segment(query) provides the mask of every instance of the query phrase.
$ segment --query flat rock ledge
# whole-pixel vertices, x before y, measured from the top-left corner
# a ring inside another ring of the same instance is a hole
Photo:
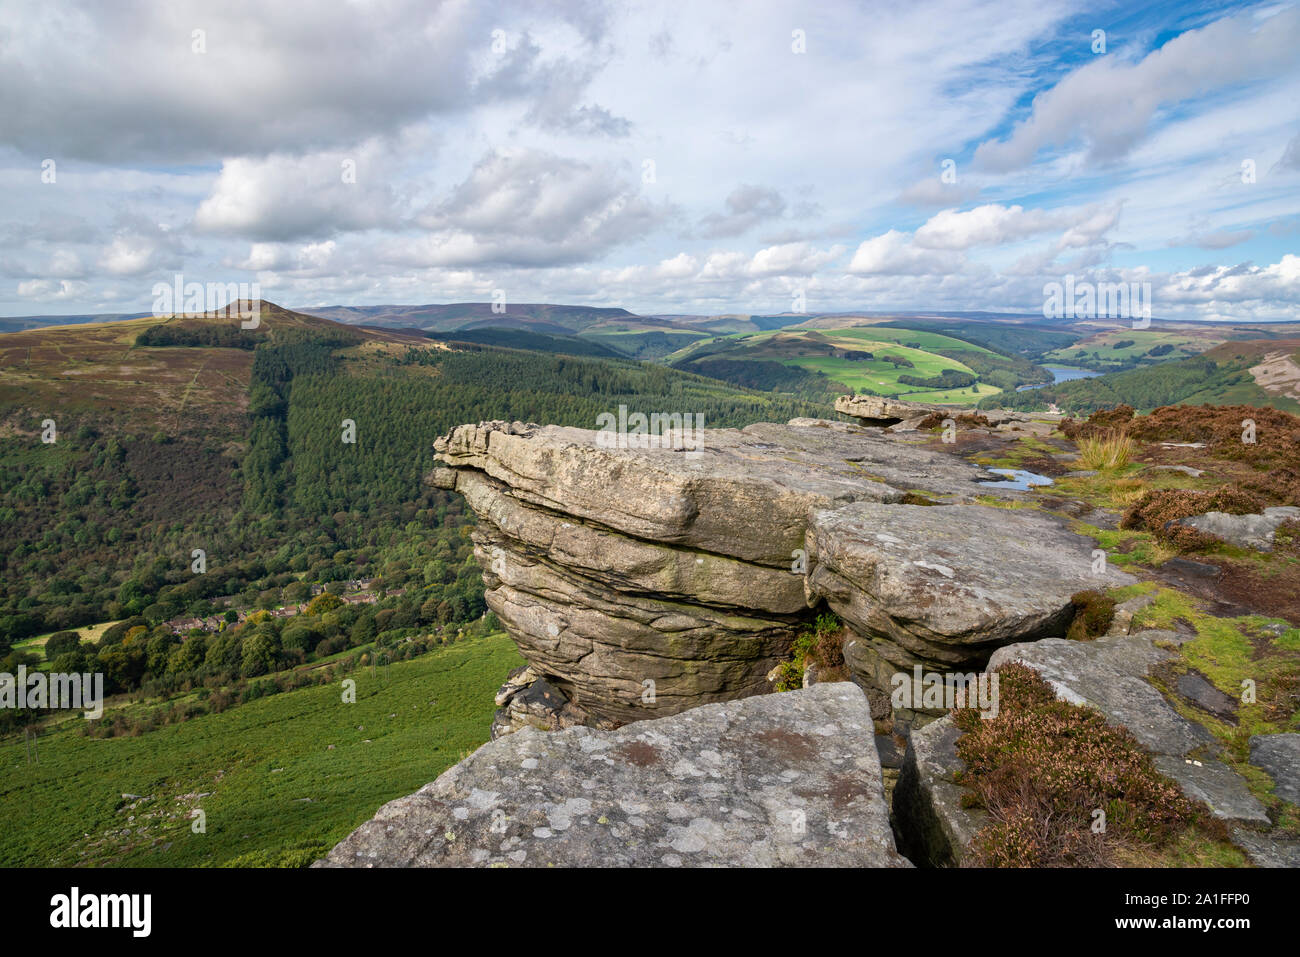
[[[612,732],[579,727],[545,733],[529,728],[488,743],[414,794],[391,802],[334,848],[316,867],[554,866],[601,867],[766,866],[910,867],[894,846],[866,697],[852,682],[818,684],[802,690],[698,707],[674,716],[640,722]]]
[[[1023,494],[989,485],[991,472],[955,456],[873,429],[811,418],[649,439],[573,428],[498,422],[459,426],[437,441],[431,484],[461,493],[476,514],[475,555],[484,572],[485,597],[535,671],[558,695],[536,701],[526,696],[496,723],[500,732],[527,724],[563,727],[576,713],[617,725],[770,691],[769,673],[788,656],[793,638],[825,602],[854,629],[845,654],[852,674],[879,702],[892,674],[915,667],[980,669],[995,646],[1065,632],[1075,591],[1129,582],[1123,573],[1090,574],[1092,543],[1041,513],[993,507],[988,499],[1014,500]],[[571,705],[566,716],[542,714],[556,703]]]
[[[842,396],[836,399],[834,406],[836,412],[853,417],[863,424],[882,426],[905,421],[917,420],[939,411],[949,415],[959,410],[955,407],[911,402],[880,396],[861,394]]]

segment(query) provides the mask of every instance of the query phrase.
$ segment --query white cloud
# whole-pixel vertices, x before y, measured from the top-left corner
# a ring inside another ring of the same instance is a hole
[[[86,293],[88,287],[86,283],[68,280],[57,281],[41,279],[25,281],[18,284],[17,293],[21,299],[37,302],[63,302],[78,299]]]
[[[907,234],[893,229],[884,234],[862,242],[856,250],[848,267],[848,272],[861,275],[920,275],[950,272],[963,261],[961,256],[915,246]]]
[[[1295,53],[1300,46],[1300,9],[1290,7],[1262,21],[1249,13],[1216,21],[1204,27],[1181,34],[1137,62],[1124,62],[1117,53],[1101,57],[1073,71],[1057,84],[1034,98],[1031,114],[1004,140],[986,140],[975,153],[976,163],[985,169],[1003,173],[1028,166],[1043,148],[1083,145],[1092,161],[1113,161],[1126,155],[1148,134],[1157,111],[1232,85],[1296,74],[1300,62]]]
[[[489,151],[447,198],[428,207],[415,221],[430,232],[397,256],[402,260],[440,266],[484,264],[543,265],[584,261],[642,236],[670,216],[669,206],[652,203],[641,195],[639,187],[610,165],[588,163],[536,150]]]
[[[792,288],[805,291],[809,308],[1038,309],[1045,275],[1138,273],[1170,285],[1169,307],[1189,317],[1295,315],[1298,302],[1281,258],[1296,235],[1296,9],[1256,8],[1224,20],[1163,7],[1133,13],[1118,51],[1080,66],[1077,0],[933,0],[894,6],[837,0],[797,9],[785,0],[752,0],[741,17],[719,0],[668,7],[575,2],[556,10],[533,0],[352,3],[322,7],[311,17],[242,0],[106,7],[84,0],[12,0],[0,31],[0,187],[7,205],[0,217],[0,312],[32,312],[18,285],[69,310],[148,308],[147,284],[172,271],[253,279],[284,303],[480,300],[504,285],[514,300],[574,301],[652,311],[760,311],[789,309]],[[788,42],[793,19],[808,33],[808,54],[793,55]],[[58,183],[40,182],[41,160],[57,158]],[[1257,160],[1258,182],[1241,183],[1242,159]],[[192,53],[190,30],[205,28],[207,53]],[[356,183],[344,183],[342,163],[356,159]],[[1141,43],[1172,35],[1156,52]]]
[[[200,204],[193,220],[200,232],[243,236],[266,240],[281,240],[400,225],[400,214],[393,186],[393,171],[384,158],[387,144],[373,140],[354,150],[329,151],[302,156],[275,154],[262,158],[236,158],[225,160],[211,195]]]

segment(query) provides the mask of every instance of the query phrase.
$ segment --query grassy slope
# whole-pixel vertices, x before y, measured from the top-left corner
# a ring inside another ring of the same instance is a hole
[[[246,863],[302,863],[320,854],[368,818],[386,801],[415,791],[487,739],[494,691],[507,671],[521,662],[511,641],[501,634],[457,644],[407,662],[356,672],[357,702],[343,705],[339,683],[287,692],[131,738],[98,739],[82,736],[74,717],[39,741],[39,764],[26,764],[22,738],[0,744],[0,766],[7,770],[0,788],[0,865],[37,866],[80,864],[178,866],[226,864],[243,855]],[[207,833],[193,835],[187,815],[197,805],[207,814]],[[123,809],[123,792],[154,797],[133,810]],[[152,812],[145,837],[133,832]],[[214,792],[204,799],[178,798],[202,792]]]
[[[737,352],[720,353],[720,357],[730,359],[773,359],[787,365],[825,374],[830,379],[856,390],[904,396],[911,400],[937,402],[971,402],[997,394],[1000,390],[982,384],[978,396],[969,389],[929,390],[898,382],[899,375],[907,374],[928,379],[948,369],[971,373],[971,368],[960,361],[928,351],[926,347],[989,353],[987,349],[950,337],[918,330],[867,327],[859,328],[809,331],[821,341],[840,348],[870,351],[878,358],[857,361],[821,355],[797,355],[801,330],[782,329],[752,334],[743,333],[731,335],[742,348]],[[915,368],[898,368],[883,360],[884,356],[902,357],[912,362]],[[690,357],[695,350],[689,346],[666,357],[670,363]],[[921,343],[922,349],[910,348],[902,343]]]
[[[1153,347],[1166,344],[1174,347],[1172,351],[1148,361],[1167,361],[1199,354],[1223,342],[1224,338],[1197,330],[1195,334],[1186,334],[1174,331],[1121,328],[1092,334],[1067,347],[1050,352],[1044,361],[1055,363],[1078,363],[1103,371],[1108,363],[1117,364],[1125,360],[1142,357]],[[1134,344],[1118,349],[1114,348],[1116,343],[1130,341]],[[1082,358],[1078,354],[1080,349],[1086,353]]]

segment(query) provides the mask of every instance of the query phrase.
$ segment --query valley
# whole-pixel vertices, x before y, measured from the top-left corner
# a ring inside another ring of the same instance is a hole
[[[1294,571],[1289,552],[1261,562],[1231,549],[1201,554],[1221,571],[1218,586],[1180,577],[1171,547],[1156,534],[1118,530],[1106,515],[1145,495],[1251,485],[1251,474],[1152,444],[1117,470],[1085,475],[1063,462],[1087,450],[1048,405],[1082,415],[1128,402],[1140,409],[1205,402],[1288,408],[1294,343],[1275,334],[1249,339],[1189,337],[1144,365],[1072,380],[1053,371],[1059,357],[1123,337],[1009,321],[927,316],[638,317],[629,313],[538,306],[499,326],[485,304],[338,313],[347,323],[263,303],[261,328],[241,331],[219,316],[158,317],[40,328],[0,335],[1,516],[0,670],[103,671],[110,690],[104,718],[90,726],[51,714],[5,712],[0,755],[14,773],[0,800],[19,835],[0,851],[6,863],[303,866],[322,857],[382,803],[414,791],[494,736],[525,727],[607,726],[644,716],[597,703],[623,680],[576,671],[549,634],[517,616],[532,588],[586,602],[597,586],[568,581],[568,572],[525,573],[547,536],[523,547],[503,533],[504,505],[486,507],[488,486],[439,479],[438,445],[463,422],[535,423],[590,430],[613,408],[701,414],[709,431],[746,428],[763,439],[745,482],[757,482],[768,447],[794,441],[784,422],[834,421],[845,392],[898,409],[951,410],[963,424],[950,449],[936,420],[893,422],[898,448],[869,463],[847,435],[855,480],[896,482],[917,505],[947,502],[960,469],[986,473],[964,495],[984,507],[1069,511],[1074,531],[1106,547],[1116,566],[1172,590],[1163,603],[1207,602],[1214,613],[1296,622],[1284,595]],[[730,700],[741,663],[728,650],[743,632],[771,649],[745,660],[744,692],[797,689],[807,668],[876,682],[890,653],[839,650],[847,606],[806,632],[803,594],[787,594],[788,573],[721,561],[698,596],[686,566],[605,544],[604,562],[628,562],[614,579],[643,593],[621,611],[601,603],[596,634],[622,635],[625,615],[648,616],[666,593],[679,623],[708,610],[668,657],[641,625],[619,639],[625,654],[647,640],[641,665],[657,675],[660,708]],[[522,651],[553,683],[544,695],[506,682],[494,719],[490,700]],[[901,770],[889,749],[906,746],[911,718],[890,730],[874,712],[886,790]],[[374,767],[363,789],[329,768],[352,737]],[[30,816],[21,796],[39,792],[87,824],[74,842],[64,816]],[[413,713],[400,730],[383,730],[402,712],[343,704],[344,680],[356,681],[358,700],[396,702]],[[659,672],[663,660],[691,661],[708,631],[710,668]],[[994,469],[1036,472],[1047,485],[1030,488],[991,481]],[[986,432],[980,417],[1011,406],[1027,417]],[[739,546],[740,536],[701,545],[706,565]],[[1261,802],[1272,802],[1238,751],[1231,753]],[[926,467],[904,479],[899,465],[926,448]],[[206,834],[189,829],[193,809],[211,813]],[[399,695],[383,676],[409,675],[415,683]],[[1279,734],[1288,711],[1252,727]],[[1141,356],[1179,337],[1158,331]],[[909,651],[931,662],[933,635]],[[825,456],[829,434],[800,455]],[[762,496],[752,504],[770,515],[778,500]]]

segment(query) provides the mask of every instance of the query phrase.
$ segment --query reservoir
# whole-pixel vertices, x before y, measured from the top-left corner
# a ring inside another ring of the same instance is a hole
[[[1059,366],[1047,365],[1043,367],[1054,375],[1054,384],[1073,380],[1100,376],[1102,373],[1096,371],[1078,368],[1074,368]],[[1025,385],[1017,388],[1017,392],[1040,388],[1040,385]]]

